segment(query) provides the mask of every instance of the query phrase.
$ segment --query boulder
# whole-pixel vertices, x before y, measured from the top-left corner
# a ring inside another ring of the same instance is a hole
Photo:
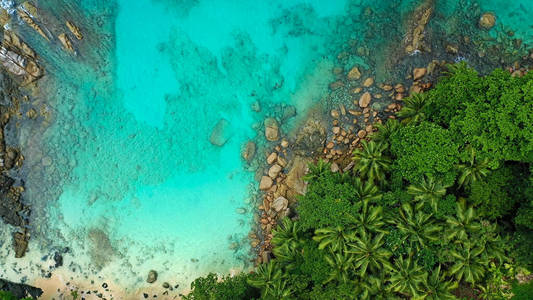
[[[349,72],[348,71],[347,78],[350,80],[356,80],[360,79],[361,75],[361,74],[358,68],[354,66]]]
[[[325,126],[322,122],[318,120],[311,116],[302,127],[297,132],[293,148],[298,155],[312,155],[316,153],[321,151],[324,145],[327,136],[327,132]]]
[[[413,78],[415,81],[421,79],[424,75],[425,77],[426,72],[427,72],[426,68],[415,68],[413,71]]]
[[[147,277],[146,282],[149,283],[153,283],[157,280],[158,274],[155,270],[150,270]]]
[[[359,106],[362,108],[366,108],[369,104],[372,98],[370,93],[368,92],[366,92],[360,97],[359,102]]]
[[[279,126],[277,122],[274,118],[268,118],[264,120],[265,130],[265,136],[268,141],[277,141],[279,138]]]
[[[369,88],[367,87],[371,87],[374,83],[374,79],[371,77],[367,78],[363,83],[363,86]]]
[[[275,164],[271,166],[268,172],[269,177],[273,179],[274,179],[278,176],[282,169],[281,165]]]
[[[220,119],[215,126],[211,133],[210,140],[211,144],[221,147],[222,146],[228,141],[231,136],[230,123],[225,119]]]
[[[80,30],[74,23],[70,21],[66,21],[66,25],[67,27],[71,32],[78,40],[82,40],[83,38],[83,36]]]
[[[270,177],[266,176],[262,176],[260,182],[259,189],[263,191],[267,190],[271,188],[273,184],[273,180]]]
[[[271,206],[276,212],[280,212],[281,211],[287,209],[288,205],[288,201],[285,197],[281,197],[281,196],[274,200]]]
[[[306,157],[300,156],[296,156],[292,161],[292,163],[286,177],[285,182],[288,188],[287,193],[287,197],[291,200],[296,200],[296,195],[303,195],[306,191],[307,185],[302,178],[306,173],[309,164],[312,160]]]
[[[495,24],[496,20],[496,18],[494,14],[490,12],[487,12],[482,14],[479,20],[479,26],[484,29],[487,30],[491,29]]]
[[[277,158],[277,154],[276,152],[272,152],[267,158],[267,162],[269,165],[274,163],[275,162]]]
[[[248,162],[250,162],[253,158],[255,156],[256,150],[256,144],[252,141],[248,141],[245,145],[243,150],[241,154],[244,160]]]
[[[24,257],[25,254],[28,246],[28,242],[27,238],[25,234],[20,232],[15,232],[13,235],[14,246],[15,250],[15,258],[20,258]]]

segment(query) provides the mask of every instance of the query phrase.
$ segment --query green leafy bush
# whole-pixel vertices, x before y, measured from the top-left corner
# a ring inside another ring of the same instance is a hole
[[[250,286],[247,282],[249,275],[244,273],[232,277],[228,276],[224,276],[222,280],[218,280],[218,275],[211,273],[206,276],[195,279],[191,284],[191,288],[192,292],[183,299],[189,300],[204,300],[235,299],[235,300],[242,299],[252,299],[252,297],[258,297],[258,290]]]
[[[455,178],[455,172],[454,167],[459,161],[459,145],[454,141],[454,137],[451,132],[435,124],[427,122],[423,122],[419,124],[405,126],[393,134],[390,141],[391,147],[391,151],[395,157],[393,167],[399,171],[403,177],[412,183],[422,180],[425,174],[431,175],[435,178],[445,179],[448,183]]]

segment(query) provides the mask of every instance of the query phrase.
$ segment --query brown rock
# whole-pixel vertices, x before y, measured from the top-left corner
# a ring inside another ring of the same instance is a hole
[[[267,158],[267,162],[269,165],[274,163],[275,162],[277,158],[277,154],[276,152],[272,152]]]
[[[357,134],[358,137],[362,139],[363,138],[367,135],[367,132],[364,130],[359,130]]]
[[[259,189],[264,191],[269,189],[271,188],[273,184],[273,180],[270,177],[266,176],[262,176],[259,187]]]
[[[367,87],[371,87],[374,83],[374,79],[371,77],[367,78],[363,83],[363,86],[369,88]]]
[[[361,76],[361,74],[358,68],[354,66],[349,72],[348,71],[347,78],[350,80],[359,80]]]
[[[70,52],[74,53],[74,49],[70,40],[65,33],[62,33],[58,35],[58,38],[63,46],[64,49]]]
[[[285,179],[285,183],[288,187],[287,196],[289,200],[296,200],[293,198],[297,195],[301,195],[305,194],[307,185],[302,178],[305,174],[308,167],[308,163],[312,161],[308,158],[300,156],[296,156],[292,161],[292,166],[287,174],[287,178]]]
[[[330,112],[331,117],[335,119],[338,119],[340,116],[338,111],[334,109],[333,108]]]
[[[487,12],[482,14],[479,20],[479,26],[484,29],[488,30],[492,28],[495,24],[496,20],[496,18],[494,14],[490,12]]]
[[[362,88],[361,87],[357,87],[357,88],[352,89],[352,93],[357,94],[361,92],[362,90]]]
[[[401,93],[405,92],[405,89],[403,85],[401,84],[397,84],[394,88],[397,93]]]
[[[277,161],[277,162],[282,168],[286,167],[287,163],[287,161],[282,157],[278,156]]]
[[[155,270],[150,270],[147,277],[146,282],[149,283],[153,283],[157,280],[158,274]]]
[[[413,78],[415,81],[418,80],[424,76],[425,76],[426,72],[427,72],[426,68],[415,68],[413,71]]]
[[[332,128],[332,132],[335,134],[339,134],[340,132],[340,127],[336,126]]]
[[[274,118],[268,118],[264,120],[265,130],[265,136],[268,141],[277,141],[279,138],[279,126],[277,122]]]
[[[277,197],[273,202],[271,206],[276,212],[279,212],[283,210],[287,209],[288,205],[288,200],[284,197]]]
[[[15,251],[15,258],[22,258],[25,254],[28,246],[28,242],[27,238],[25,234],[20,232],[15,232],[13,235],[13,240]]]
[[[78,40],[82,40],[83,39],[83,35],[82,35],[80,30],[75,24],[70,21],[66,21],[66,25],[67,27],[71,32]]]
[[[366,92],[360,97],[359,102],[359,106],[362,108],[366,108],[369,104],[372,98],[370,93],[368,92]]]
[[[327,149],[332,149],[333,148],[335,144],[334,143],[330,141],[326,146]]]
[[[275,164],[271,166],[268,172],[269,177],[273,179],[274,179],[278,176],[282,169],[281,165]]]
[[[289,146],[289,143],[287,139],[282,139],[281,144],[280,143],[281,147],[286,148]]]
[[[386,91],[390,91],[394,88],[390,85],[382,85],[381,88],[382,90]]]

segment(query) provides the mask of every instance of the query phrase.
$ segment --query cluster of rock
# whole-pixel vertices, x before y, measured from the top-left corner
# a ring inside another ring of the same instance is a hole
[[[425,35],[425,28],[432,16],[434,9],[435,4],[435,0],[426,0],[413,11],[413,16],[409,19],[410,21],[407,25],[407,34],[404,41],[406,45],[405,44],[405,49],[406,53],[410,54],[423,51],[430,52],[431,50],[429,44],[424,41]]]

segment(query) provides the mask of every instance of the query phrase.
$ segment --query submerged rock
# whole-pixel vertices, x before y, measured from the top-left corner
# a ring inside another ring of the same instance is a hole
[[[149,283],[153,283],[157,280],[158,274],[155,270],[150,270],[147,277],[146,282]]]
[[[274,200],[271,206],[276,212],[279,212],[283,210],[287,209],[288,205],[288,200],[284,197],[280,196]]]
[[[279,126],[277,122],[274,118],[268,118],[264,120],[265,130],[265,138],[269,141],[277,141],[279,138]]]
[[[217,123],[212,131],[210,138],[211,145],[212,144],[220,147],[222,146],[228,141],[231,136],[230,123],[225,119],[220,119]]]
[[[245,161],[249,162],[254,158],[256,151],[256,144],[252,141],[248,141],[245,145],[243,150],[241,154],[243,158]]]
[[[70,21],[66,21],[66,25],[67,27],[71,32],[78,40],[82,40],[83,38],[83,36],[80,30],[75,24]]]
[[[58,35],[58,39],[59,39],[64,49],[68,51],[73,53],[75,52],[71,42],[70,40],[65,33],[62,33]]]
[[[479,20],[479,26],[484,29],[488,30],[492,28],[495,24],[496,20],[496,18],[494,14],[490,12],[487,12],[482,14]]]

